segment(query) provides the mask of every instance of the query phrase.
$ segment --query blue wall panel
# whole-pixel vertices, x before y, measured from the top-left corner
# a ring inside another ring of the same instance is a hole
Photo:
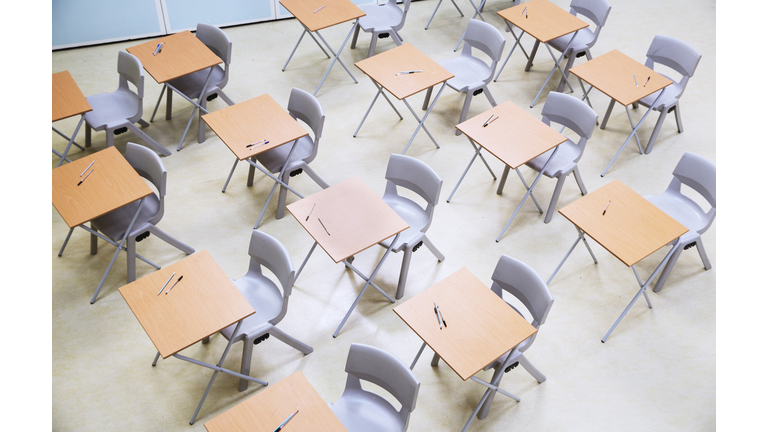
[[[217,26],[241,22],[272,19],[271,0],[166,0],[167,12],[170,25],[169,31],[173,33],[186,29],[194,29],[200,22]]]
[[[161,27],[155,0],[52,0],[52,47],[75,45],[82,45],[92,42],[120,39],[128,39],[134,36],[164,34],[166,30]]]

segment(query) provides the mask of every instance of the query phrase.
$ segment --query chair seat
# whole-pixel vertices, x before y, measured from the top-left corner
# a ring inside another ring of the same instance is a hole
[[[136,201],[97,218],[92,220],[93,225],[106,236],[114,241],[119,242],[124,235],[126,230],[138,207],[140,202]],[[144,230],[149,221],[155,217],[159,210],[160,201],[156,195],[153,194],[146,197],[143,204],[140,212],[134,224],[133,232]]]
[[[547,177],[552,178],[556,176],[561,172],[570,171],[577,165],[573,161],[579,157],[580,152],[577,146],[569,139],[560,145],[554,159],[543,173]],[[555,149],[552,149],[547,152],[526,163],[527,166],[538,172],[540,172],[548,160]]]
[[[276,173],[281,170],[291,149],[291,143],[287,143],[256,156],[256,159],[272,173]],[[296,148],[291,156],[291,160],[287,163],[289,167],[294,164],[309,157],[312,153],[314,144],[311,136],[304,136],[295,144]]]
[[[328,404],[332,411],[349,432],[401,432],[403,428],[398,413],[391,404],[381,397],[371,393],[347,388],[341,398],[334,404]]]
[[[644,197],[661,210],[683,225],[690,231],[682,236],[680,241],[688,243],[699,237],[699,232],[708,226],[709,221],[706,214],[702,212],[700,207],[692,200],[686,196],[669,193],[663,193],[657,196],[651,195]]]
[[[167,82],[172,86],[191,99],[197,99],[200,95],[201,90],[209,73],[209,69],[204,69],[178,78]],[[225,77],[225,70],[219,65],[213,67],[213,72],[208,85],[208,90],[218,87]]]
[[[139,112],[139,98],[135,93],[128,91],[119,90],[109,93],[100,93],[86,98],[92,109],[92,111],[85,113],[85,120],[94,130],[99,131],[109,128],[117,127],[122,124],[126,123],[126,119],[132,120]]]
[[[456,77],[447,81],[448,86],[459,92],[473,91],[485,85],[490,80],[492,71],[482,60],[472,57],[459,57],[459,58],[447,60],[439,63]],[[488,77],[484,80],[478,77]]]
[[[360,6],[360,8],[366,15],[360,18],[358,23],[362,29],[366,32],[378,31],[382,32],[391,31],[393,27],[399,24],[402,19],[403,12],[398,6],[390,7],[388,3],[380,6],[373,4]]]
[[[244,320],[238,336],[251,334],[263,327],[280,314],[283,304],[283,295],[276,285],[269,279],[263,276],[255,275],[248,275],[234,282],[236,286],[256,312]],[[232,325],[220,331],[227,339],[231,338],[236,325]]]
[[[394,199],[385,196],[383,199],[387,205],[391,208],[404,220],[408,223],[409,228],[402,232],[398,238],[398,243],[392,248],[393,252],[398,252],[402,250],[407,246],[412,247],[422,239],[424,233],[422,231],[429,220],[425,210],[413,201],[401,197]],[[380,245],[388,248],[394,238],[394,236],[380,242]]]
[[[566,55],[570,55],[571,52],[579,53],[587,50],[590,48],[590,44],[594,42],[594,33],[593,33],[587,29],[579,30],[572,42],[570,47]],[[560,52],[563,52],[573,36],[572,34],[568,34],[550,41],[549,43],[553,48]]]
[[[653,107],[654,110],[661,110],[674,105],[678,102],[678,97],[680,94],[680,84],[674,82],[665,89],[663,94]],[[638,101],[638,103],[646,107],[650,107],[658,96],[660,92],[656,92]],[[638,82],[640,79],[638,76]]]

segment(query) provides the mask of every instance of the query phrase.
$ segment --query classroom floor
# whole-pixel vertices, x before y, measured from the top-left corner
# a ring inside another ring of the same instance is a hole
[[[540,385],[521,367],[505,375],[501,387],[523,399],[519,403],[498,394],[487,418],[473,422],[472,431],[615,430],[715,430],[715,278],[717,267],[716,222],[702,238],[713,267],[706,272],[695,250],[684,251],[661,293],[650,293],[653,310],[640,298],[605,344],[599,341],[638,290],[633,272],[599,245],[590,242],[600,264],[595,265],[582,245],[577,248],[549,286],[556,301],[527,357],[548,379]],[[425,124],[441,145],[440,150],[420,131],[406,154],[428,163],[445,181],[428,236],[447,258],[439,264],[425,247],[413,256],[404,298],[393,305],[376,292],[369,289],[336,339],[330,337],[362,286],[361,280],[317,249],[295,286],[287,314],[278,327],[315,348],[307,357],[272,337],[255,348],[250,375],[274,383],[300,369],[327,403],[337,401],[346,380],[344,365],[350,343],[364,343],[385,349],[409,365],[422,342],[391,309],[465,266],[490,287],[492,270],[503,253],[524,261],[547,280],[575,238],[577,230],[557,212],[548,225],[529,200],[498,244],[494,241],[525,191],[515,175],[510,177],[502,196],[495,194],[497,183],[480,163],[474,164],[450,203],[445,202],[473,153],[465,137],[453,135],[464,96],[447,88]],[[212,371],[170,357],[151,368],[156,350],[117,290],[126,282],[125,256],[120,255],[95,304],[90,299],[112,255],[113,248],[100,241],[100,254],[89,255],[89,235],[77,229],[62,257],[56,255],[69,229],[52,206],[52,217],[53,431],[125,430],[203,431],[205,423],[263,389],[256,383],[240,394],[235,377],[219,375],[193,427],[188,424]],[[683,39],[704,55],[681,101],[685,133],[678,134],[672,114],[668,116],[652,154],[640,155],[631,141],[604,178],[599,176],[631,129],[625,113],[617,105],[605,130],[596,129],[578,166],[590,192],[618,178],[641,195],[661,193],[669,183],[674,166],[686,150],[715,161],[715,1],[645,1],[611,0],[613,9],[592,53],[594,57],[616,49],[641,62],[654,35],[661,34]],[[197,120],[179,153],[175,149],[191,112],[190,105],[176,95],[170,122],[160,114],[144,131],[174,153],[162,159],[169,173],[165,212],[159,227],[199,251],[208,250],[229,277],[239,278],[247,271],[249,235],[273,183],[258,172],[253,187],[246,187],[247,165],[240,163],[225,194],[220,192],[235,157],[209,128],[204,143],[196,143]],[[378,194],[383,194],[388,156],[402,151],[417,123],[399,101],[395,104],[406,119],[401,120],[379,99],[356,139],[352,136],[376,90],[354,63],[365,57],[371,36],[361,33],[356,50],[344,49],[341,58],[360,82],[356,85],[340,66],[334,66],[318,95],[327,117],[318,155],[311,167],[331,185],[357,175]],[[230,78],[225,91],[237,103],[268,92],[284,108],[292,86],[313,92],[330,62],[310,40],[304,39],[285,72],[280,71],[302,30],[298,22],[290,19],[224,29],[234,44]],[[427,351],[413,369],[421,384],[416,410],[410,417],[410,430],[460,431],[485,389],[475,382],[463,382],[446,364],[431,368]],[[437,1],[413,2],[401,37],[438,62],[459,55],[452,50],[471,18],[469,3],[462,0],[463,19],[448,2],[443,2],[428,31],[423,29]],[[68,69],[86,96],[117,88],[116,52],[142,42],[131,41],[53,52],[52,73]],[[530,72],[524,72],[525,59],[518,48],[497,81],[488,85],[497,102],[512,101],[539,118],[547,92],[557,87],[554,78],[533,108],[528,107],[553,65],[543,46]],[[313,241],[290,214],[276,221],[274,198],[259,229],[283,242],[298,268]],[[138,252],[164,267],[185,257],[184,253],[151,236],[137,245]],[[217,334],[208,345],[196,344],[183,354],[215,364],[227,341]],[[402,255],[388,258],[375,282],[394,295]],[[148,121],[162,87],[145,73],[144,119]],[[366,272],[371,270],[385,250],[375,246],[359,254],[355,264]],[[323,31],[324,38],[336,49],[351,27],[350,22]],[[483,14],[486,20],[503,31],[503,21],[496,13],[510,3],[490,1]],[[663,248],[637,265],[641,277],[649,275],[669,248]],[[547,206],[556,181],[543,177],[535,191],[541,205]],[[305,195],[321,190],[305,174],[291,179],[290,184]],[[104,134],[96,131],[91,149],[70,151],[74,160],[104,149]],[[560,198],[561,207],[581,197],[574,181],[568,180]],[[594,90],[590,98],[601,121],[610,99]],[[225,363],[227,368],[239,371],[241,344],[234,345]],[[472,100],[470,118],[490,108],[482,94]],[[652,113],[639,132],[644,146],[659,115]],[[115,137],[115,146],[123,152],[127,142],[142,142],[130,132]],[[502,173],[503,163],[486,155],[497,177]],[[137,277],[149,275],[154,269],[138,261]],[[57,123],[59,130],[73,131],[75,118]],[[380,40],[376,52],[394,47],[391,39]],[[66,142],[54,134],[52,146],[62,152]],[[227,106],[220,97],[208,105],[213,111]],[[505,57],[514,39],[506,32]],[[421,94],[410,99],[413,108],[421,105]],[[529,52],[533,39],[526,35],[522,42]],[[535,177],[530,170],[521,169],[529,182]],[[567,9],[567,0],[553,2]],[[288,203],[298,200],[289,192]]]

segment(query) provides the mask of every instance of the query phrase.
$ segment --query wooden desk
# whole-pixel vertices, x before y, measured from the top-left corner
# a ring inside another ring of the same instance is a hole
[[[596,88],[611,98],[610,103],[600,129],[604,129],[616,100],[625,107],[630,123],[633,127],[632,131],[601,175],[604,176],[631,138],[635,136],[640,153],[644,153],[637,135],[637,130],[651,111],[650,107],[635,127],[628,106],[653,93],[660,92],[656,99],[662,95],[665,88],[672,84],[671,80],[625,55],[616,49],[587,62],[571,68],[570,72],[578,77],[584,96],[591,105],[588,95],[592,88]],[[585,90],[583,82],[587,82],[591,86],[589,90]]]
[[[304,29],[296,45],[282,69],[284,72],[304,35],[308,33],[326,56],[330,58],[315,37],[316,34],[333,54],[335,55],[313,95],[316,95],[336,61],[340,63],[356,83],[358,82],[341,60],[339,56],[356,26],[359,18],[366,15],[363,11],[349,0],[280,0],[280,4],[298,19]],[[319,32],[320,30],[346,22],[351,20],[355,20],[352,28],[341,46],[337,51],[332,48]]]
[[[70,231],[59,253],[61,255],[74,229],[79,226],[94,235],[102,237],[101,234],[83,225],[87,222],[133,202],[144,198],[154,193],[114,146],[109,147],[94,154],[57,168],[52,171],[52,200],[54,206],[69,227]],[[126,240],[124,235],[117,249],[91,300],[93,304],[121,248]],[[132,230],[133,222],[126,229],[126,235]],[[86,173],[85,169],[91,162],[95,162]],[[141,209],[141,202],[133,219]],[[82,184],[77,184],[86,177]]]
[[[560,71],[568,86],[573,91],[567,80],[564,71],[560,68],[560,64],[568,47],[579,30],[590,26],[580,19],[546,0],[533,0],[498,12],[496,13],[506,20],[508,27],[516,41],[494,80],[496,81],[515,49],[520,43],[520,38],[512,30],[511,24],[522,29],[524,33],[529,34],[537,40],[524,71],[529,71],[539,43],[544,43],[552,58],[555,62],[555,65],[530,106],[533,107],[544,88],[556,69]],[[549,44],[552,40],[573,33],[571,39],[561,54],[559,58],[555,57]]]
[[[398,99],[402,100],[419,123],[402,154],[406,152],[419,130],[423,127],[438,149],[439,146],[424,124],[425,121],[444,89],[448,80],[455,76],[449,71],[408,43],[404,44],[354,64],[371,78],[378,91],[353,136],[357,135],[379,95],[383,95],[386,100],[401,119],[403,118],[383,91],[384,88]],[[418,116],[408,103],[406,98],[441,83],[443,84],[428,110],[426,106],[422,107],[427,110],[422,119]],[[419,71],[423,72],[408,74],[399,74],[404,71]]]
[[[230,340],[218,364],[212,365],[180,355],[178,352],[233,324],[238,323],[234,335],[238,332],[241,321],[256,312],[206,250],[204,250],[122,287],[119,291],[158,351],[153,367],[161,355],[164,359],[170,356],[215,370],[211,380],[190,422],[193,423],[219,371],[267,385],[265,382],[227,370],[221,367],[232,344]],[[175,274],[162,293],[157,294],[174,272]],[[173,286],[182,275],[183,279]]]
[[[333,335],[337,335],[369,285],[374,287],[394,304],[394,300],[372,281],[390,252],[400,233],[409,228],[408,224],[362,181],[357,177],[353,177],[287,206],[288,210],[315,241],[304,261],[296,274],[295,280],[297,280],[304,266],[318,244],[337,263],[342,262],[367,282]],[[392,236],[396,236],[371,275],[367,277],[352,265],[350,257]]]
[[[506,165],[496,193],[502,193],[510,168],[517,170],[520,166],[558,146],[568,139],[509,100],[455,126],[466,135],[475,149],[475,153],[448,199],[448,203],[478,155],[482,158],[480,152],[483,147]],[[518,173],[527,191],[520,203],[496,240],[498,242],[528,197],[546,169],[546,163],[529,188],[518,170]],[[495,180],[496,177],[486,162],[486,166]],[[552,160],[557,150],[548,158],[547,165]],[[541,213],[543,213],[534,196],[534,202]],[[482,126],[489,119],[493,120],[484,127]],[[476,142],[480,147],[475,147]]]
[[[68,71],[65,71],[52,74],[52,122],[54,122],[77,115],[82,116],[71,137],[69,137],[52,127],[53,131],[69,141],[63,154],[53,151],[56,155],[60,156],[60,160],[57,166],[61,166],[64,160],[71,161],[66,157],[70,148],[73,143],[82,150],[83,148],[74,141],[77,134],[84,120],[84,114],[92,110],[90,105],[72,77]]]
[[[259,154],[288,143],[293,143],[290,151],[286,160],[289,160],[298,139],[308,135],[305,129],[267,94],[254,98],[202,116],[203,119],[236,156],[235,162],[222,190],[224,193],[239,161],[247,160],[251,165],[252,169],[257,168],[275,181],[275,187],[279,184],[291,191],[301,198],[304,197],[281,180],[287,165],[286,163],[277,177],[257,164],[253,157]],[[258,227],[274,192],[274,186],[272,192],[267,200],[254,228]],[[248,145],[267,139],[267,144],[257,145],[249,148]],[[248,186],[252,185],[252,173],[249,177]]]
[[[641,288],[627,307],[602,340],[604,342],[622,319],[641,294],[644,294],[650,309],[652,306],[645,290],[669,258],[672,250],[665,257],[646,282],[642,282],[634,266],[638,262],[686,233],[688,229],[618,180],[614,181],[560,209],[559,212],[576,226],[579,236],[547,282],[551,281],[580,239],[586,245],[595,263],[597,262],[583,235],[588,235],[626,265],[633,268]]]
[[[294,412],[299,411],[285,427],[286,432],[346,432],[345,428],[318,393],[301,372],[297,371],[218,416],[204,425],[208,432],[271,432]]]
[[[126,49],[130,53],[138,58],[147,72],[154,78],[156,82],[172,89],[195,106],[179,145],[177,151],[181,149],[186,134],[198,108],[208,113],[207,109],[191,99],[171,85],[168,81],[205,69],[211,69],[201,89],[206,89],[213,71],[213,67],[219,64],[223,61],[195,36],[189,30],[149,41]],[[159,54],[154,55],[154,51],[161,42],[165,44]],[[151,122],[154,118],[154,112],[152,117]]]

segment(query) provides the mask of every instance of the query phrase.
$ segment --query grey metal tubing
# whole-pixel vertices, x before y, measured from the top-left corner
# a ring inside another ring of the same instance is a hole
[[[79,227],[107,242],[111,244],[116,247],[118,247],[117,243],[95,230],[91,228],[84,225],[80,225]],[[159,270],[161,267],[142,256],[136,253],[135,256],[143,261]],[[120,250],[127,252],[127,247],[123,246]],[[70,239],[68,234],[65,244]],[[61,251],[63,253],[64,244]]]
[[[447,85],[447,81],[442,83],[442,85],[437,95],[434,99],[431,105],[419,123],[411,138],[405,148],[401,154],[405,154],[414,139],[420,128],[424,128],[424,129],[430,137],[435,145],[439,150],[440,147],[424,125],[424,123],[429,114],[435,105],[441,94]],[[415,113],[405,99],[403,100],[414,115],[418,119]]]
[[[490,390],[498,392],[519,402],[520,402],[520,398],[510,393],[509,393],[495,385],[486,382],[480,379],[475,376],[469,378],[489,388]]]
[[[145,198],[140,198],[139,204],[135,213],[131,221],[128,226],[124,235],[111,260],[109,265],[100,282],[90,302],[92,304],[94,303],[118,255],[121,250],[126,239],[131,231],[136,220],[140,212]]]
[[[308,33],[313,40],[323,52],[328,59],[330,56],[321,45],[310,31],[302,24],[304,29],[284,66],[283,65],[282,71],[285,71],[286,68],[299,45],[304,35]]]
[[[347,260],[342,260],[344,265],[361,277],[364,281],[368,282],[371,278],[365,276],[360,270],[355,267]],[[372,286],[388,299],[392,304],[396,301],[379,287],[371,280],[370,285]]]
[[[423,351],[426,346],[426,342],[423,342],[420,348],[410,366],[410,370],[414,370],[413,369],[416,363],[420,357]]]
[[[496,241],[498,243],[505,232],[520,209],[527,198],[532,192],[543,173],[551,162],[559,149],[559,145],[558,145],[533,182],[530,188],[528,188],[526,193],[514,212],[497,238]]]
[[[53,153],[61,158],[66,161],[70,163],[71,163],[71,160],[70,160],[54,149],[52,149],[52,151]]]
[[[543,211],[541,207],[538,203],[534,195],[532,189],[530,195],[535,205],[539,211],[540,214],[543,214]],[[522,175],[519,170],[520,169],[515,169],[515,170],[519,177],[525,188],[528,189],[528,187],[527,183]]]
[[[597,264],[597,260],[587,242],[584,236],[584,232],[577,227],[575,227],[578,233],[578,237],[573,244],[552,274],[547,281],[546,283],[548,286],[554,277],[558,272],[564,263],[570,255],[580,240],[584,240],[583,241],[593,259],[595,264]]]
[[[318,244],[316,241],[315,241],[309,252],[302,263],[298,271],[295,275],[293,283],[295,284],[305,265],[315,249]]]
[[[516,41],[513,45],[509,53],[502,66],[499,70],[495,78],[494,77],[494,82],[496,82],[511,56],[517,46],[519,45],[524,54],[527,60],[531,58],[529,56],[522,45],[520,41],[525,32],[521,30],[521,33],[519,37],[515,34],[509,22],[505,20],[508,31],[512,34]]]
[[[555,62],[555,64],[530,106],[532,109],[535,104],[544,88],[551,78],[555,70],[559,70],[570,90],[574,92],[573,88],[568,81],[566,76],[560,66],[560,63],[564,57],[565,53],[570,45],[578,32],[576,30],[558,59],[556,59],[549,44],[548,43],[544,43],[552,58]]]
[[[475,152],[471,159],[469,163],[462,174],[458,182],[452,191],[447,200],[448,203],[453,196],[477,157],[478,155],[486,166],[493,177],[494,180],[497,180],[495,175],[481,154],[482,147],[475,145],[471,138],[467,137],[475,150]]]
[[[229,174],[224,186],[222,190],[222,193],[225,193],[227,187],[229,182],[230,182],[232,176],[238,163],[240,162],[238,158],[236,157],[235,161]]]
[[[650,106],[645,114],[641,119],[636,126],[634,126],[632,131],[608,165],[605,169],[601,175],[601,177],[605,177],[604,176],[615,161],[621,152],[625,147],[634,134],[636,136],[637,131],[650,112],[652,111],[652,108],[663,94],[666,89],[666,87],[660,91],[658,96]],[[607,121],[607,114],[606,116],[603,122]],[[638,142],[639,144],[639,137]]]
[[[190,98],[168,83],[166,81],[165,86],[173,90],[180,95],[185,99],[194,105],[193,110],[182,137],[177,148],[177,152],[181,150],[183,143],[192,121],[193,120],[198,109],[199,109],[207,114],[210,112],[206,108],[202,107],[199,103],[194,101]],[[198,102],[202,97],[210,81],[211,76],[215,66],[212,66],[210,69],[203,86],[202,85],[200,96],[198,99]]]
[[[71,228],[64,241],[60,250],[58,254],[59,257],[61,257],[66,246],[74,230],[74,228]]]
[[[629,106],[625,106],[625,110],[629,120],[630,124],[634,131],[635,126],[629,110]],[[644,151],[639,140],[639,138],[637,134],[636,133],[634,134],[638,148],[640,154],[644,154]]]
[[[425,30],[427,30],[438,9],[442,2],[442,0],[439,0],[439,1],[428,22],[426,26],[425,25]],[[455,2],[456,1],[452,0],[451,1],[459,13],[460,13],[461,17],[465,17],[463,13]]]
[[[155,367],[159,358],[160,358],[160,352],[158,351],[152,363],[152,366]]]
[[[398,233],[395,237],[384,255],[381,259],[371,275],[367,280],[362,290],[359,294],[341,322],[333,335],[334,339],[336,337],[350,315],[352,311],[356,306],[369,285],[371,284],[373,279],[383,264],[385,260],[391,251],[394,245],[399,237],[400,233]],[[344,265],[348,264],[346,261]],[[392,299],[391,302],[395,302]]]
[[[326,72],[317,88],[313,94],[316,96],[320,88],[324,82],[334,64],[338,59],[338,61],[348,73],[355,83],[359,83],[351,72],[342,61],[339,57],[341,52],[346,45],[349,39],[353,33],[358,23],[358,19],[356,19],[353,25],[343,43],[337,52],[332,49],[330,45],[322,36],[318,31],[316,32],[318,37],[323,41],[330,51],[334,53],[334,57]]]
[[[382,95],[396,113],[401,120],[403,120],[402,116],[383,91],[383,87],[379,85],[376,81],[371,78],[372,82],[373,82],[377,89],[377,93],[368,108],[364,116],[352,137],[356,137],[364,122],[367,118],[379,95]]]
[[[470,417],[462,430],[462,432],[466,432],[472,422],[479,411],[483,405],[485,401],[490,395],[493,390],[492,391],[489,387],[486,391]]]
[[[250,164],[269,176],[276,182],[273,187],[254,228],[257,229],[268,205],[273,195],[278,184],[285,187],[303,200],[304,196],[300,194],[281,180],[283,176],[296,146],[298,139],[291,144],[291,149],[284,162],[278,177],[274,176],[266,170],[263,169],[249,158],[248,161]]]
[[[83,114],[75,129],[75,130],[71,137],[67,137],[56,129],[52,127],[52,129],[69,140],[64,152],[57,166],[61,166],[73,143],[78,132],[84,121],[84,114]],[[82,150],[84,150],[80,145],[74,144]]]
[[[52,127],[52,130],[62,137],[68,140],[72,139],[71,138],[70,136],[67,136],[60,131],[58,130],[54,127]],[[72,143],[74,145],[80,149],[83,150],[85,149],[73,140]],[[56,153],[60,155],[57,151]]]
[[[157,111],[161,102],[167,87],[165,84],[164,84],[157,102],[150,120],[150,122],[153,122]]]

